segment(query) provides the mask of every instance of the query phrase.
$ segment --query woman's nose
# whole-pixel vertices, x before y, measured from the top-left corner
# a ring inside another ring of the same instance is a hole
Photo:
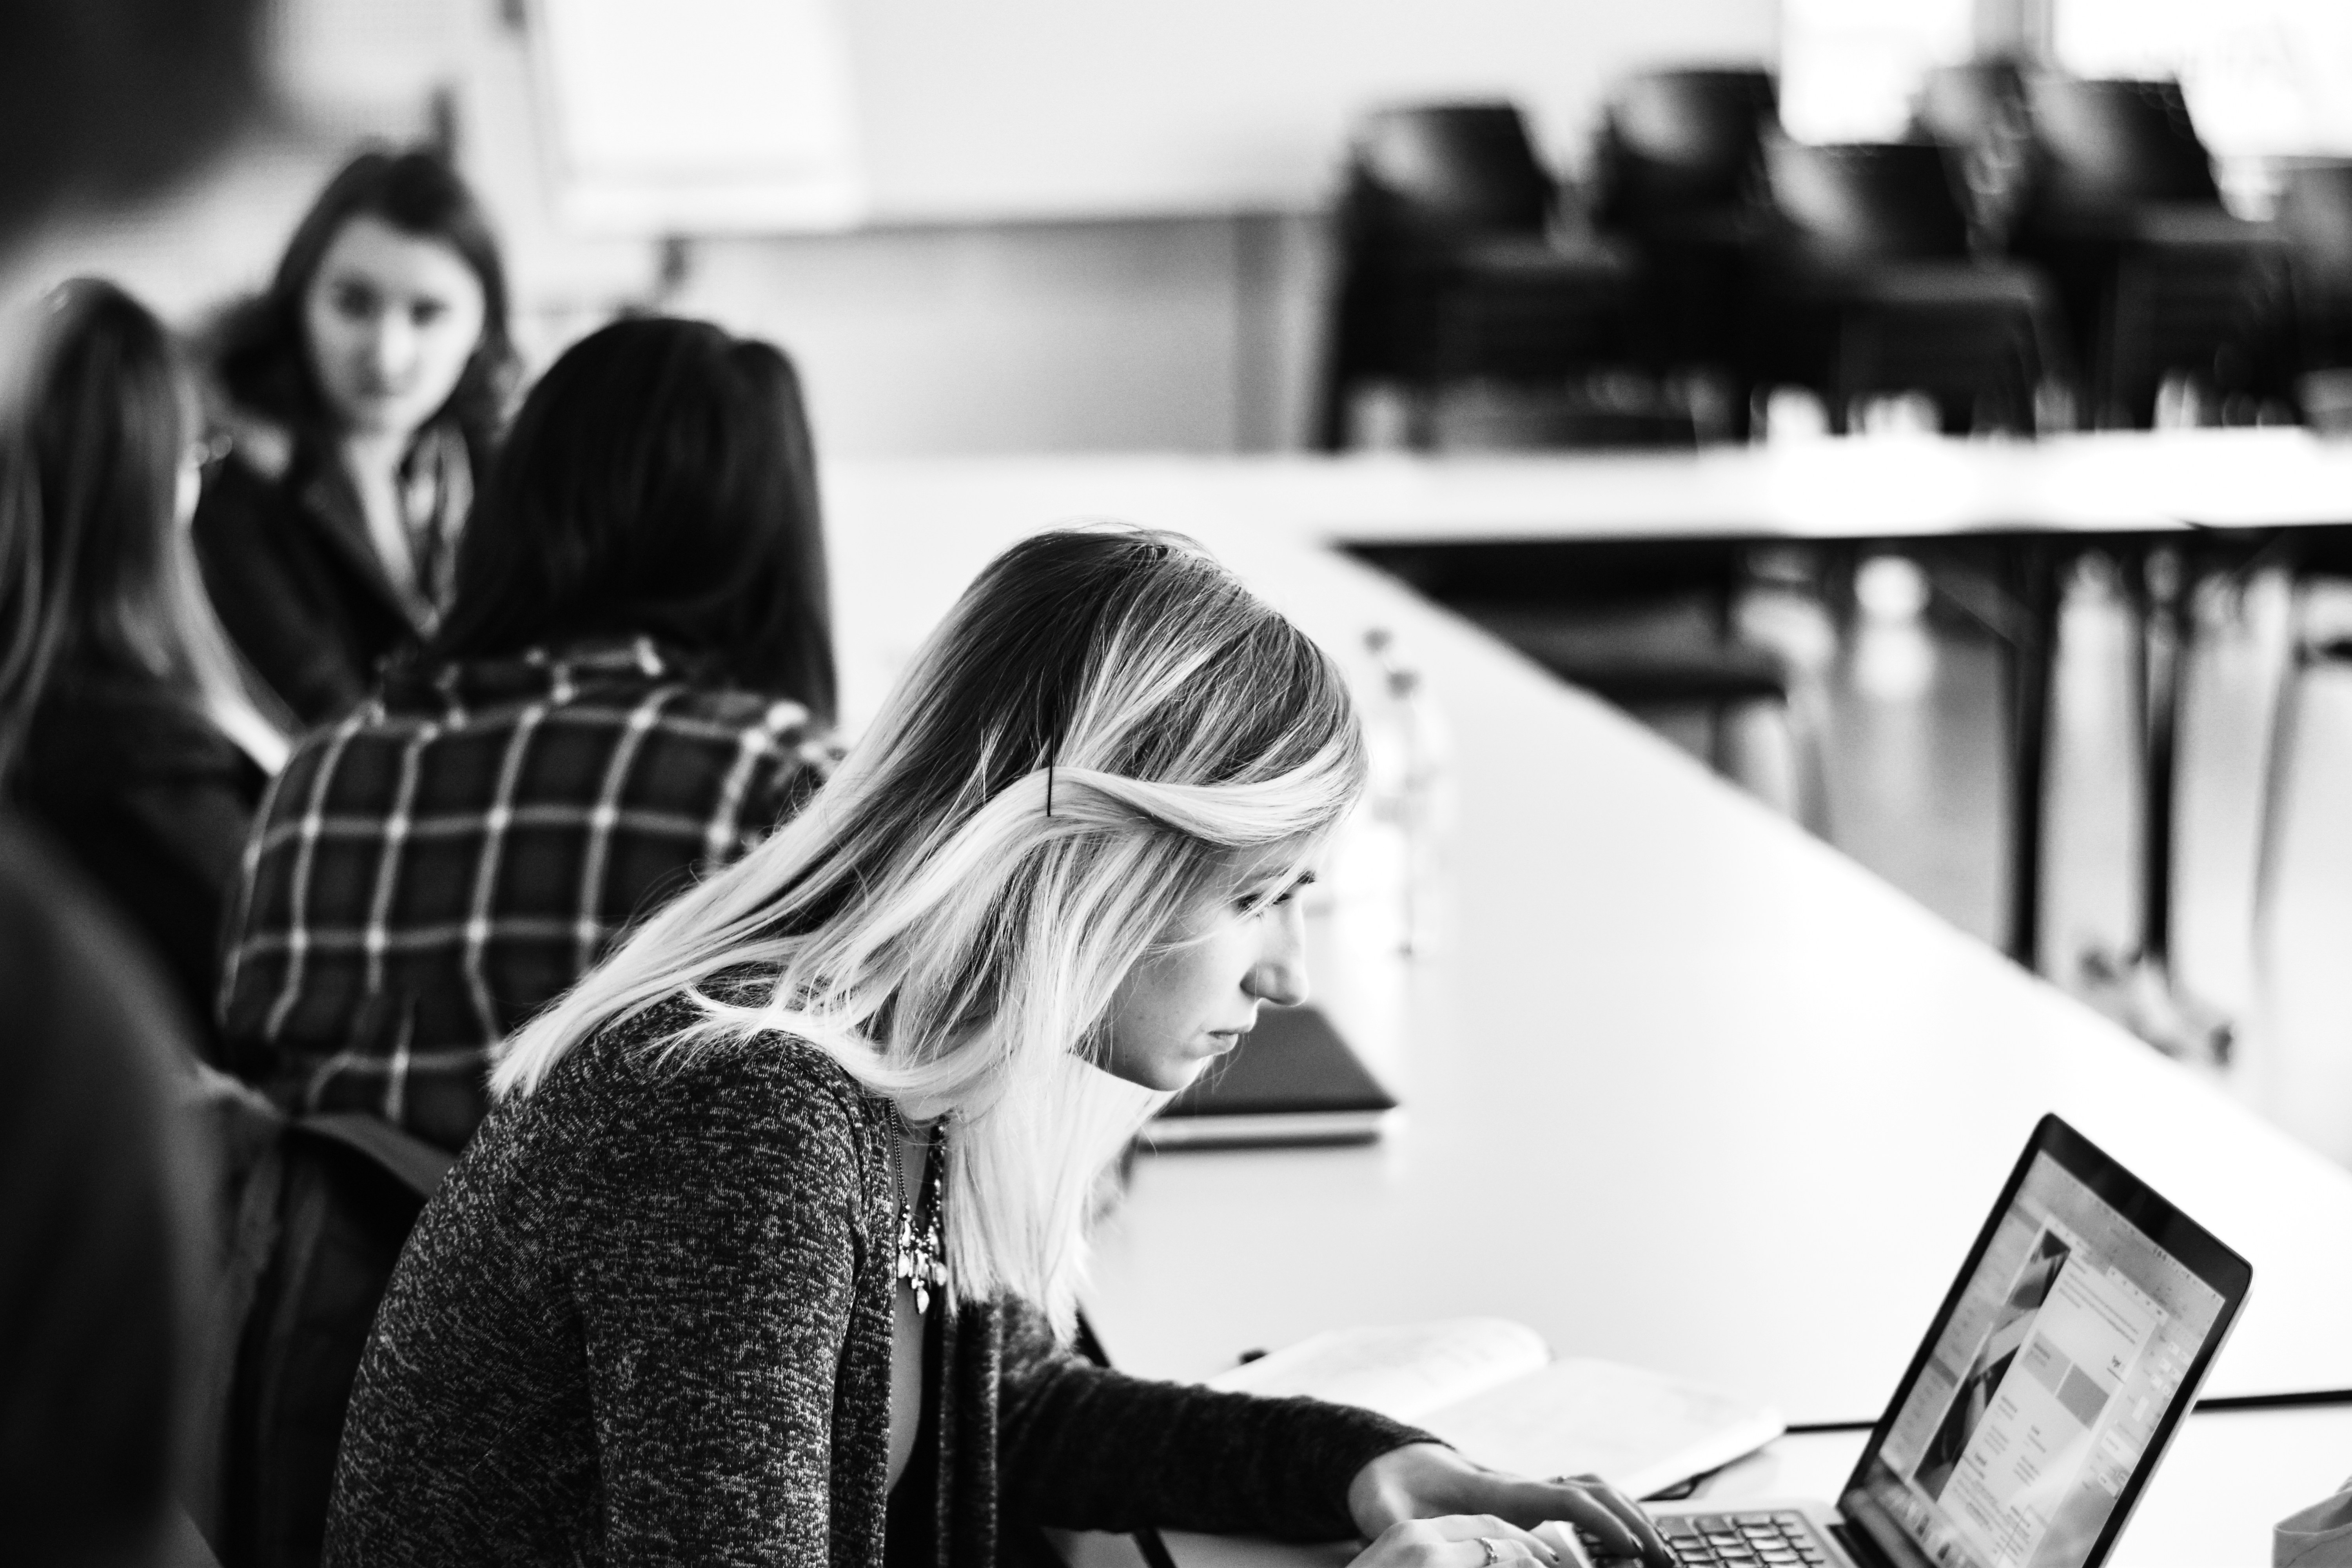
[[[417,345],[415,329],[400,310],[387,310],[378,317],[374,324],[369,346],[373,369],[384,379],[397,379],[405,374],[415,356]]]
[[[1247,988],[1251,994],[1268,1004],[1286,1006],[1302,1005],[1309,996],[1309,981],[1304,936],[1304,916],[1298,900],[1295,900],[1270,911],[1274,918],[1265,922],[1265,939],[1257,964],[1251,971]]]

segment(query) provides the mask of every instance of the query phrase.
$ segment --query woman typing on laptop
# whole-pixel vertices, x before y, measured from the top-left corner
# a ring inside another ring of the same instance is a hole
[[[1370,1542],[1362,1568],[1475,1568],[1559,1561],[1525,1527],[1565,1519],[1618,1554],[1672,1561],[1640,1510],[1598,1480],[1532,1481],[1478,1468],[1419,1431],[1362,1410],[1143,1381],[1090,1364],[1068,1350],[1096,1181],[1144,1118],[1251,1028],[1260,1004],[1305,996],[1297,887],[1362,786],[1362,745],[1342,683],[1320,651],[1186,540],[1128,530],[1043,534],[1000,557],[950,616],[843,770],[766,845],[677,900],[510,1042],[494,1080],[499,1102],[418,1225],[379,1317],[345,1429],[327,1561],[356,1564],[619,1562],[981,1568],[1034,1557],[1038,1527],[1190,1530]]]

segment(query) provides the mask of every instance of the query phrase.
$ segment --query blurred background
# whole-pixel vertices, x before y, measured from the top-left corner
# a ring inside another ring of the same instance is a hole
[[[189,330],[262,282],[319,186],[363,143],[431,144],[483,193],[504,242],[526,372],[617,313],[690,313],[783,344],[802,369],[824,461],[1120,451],[1234,454],[1379,449],[1512,454],[1957,437],[2017,440],[2100,428],[2352,423],[2352,10],[2338,0],[1221,0],[1118,7],[1077,0],[280,0],[268,18],[271,110],[232,151],[159,203],[52,226],[13,267],[18,294],[79,271],[106,274]],[[2169,964],[2151,980],[2139,963],[2147,563],[2087,552],[2070,569],[2061,616],[2043,971],[2219,1077],[2317,1147],[2352,1161],[2352,668],[2335,661],[2352,617],[2324,550],[2156,563],[2157,597],[2179,601],[2183,679]],[[1590,637],[1634,649],[1696,636],[1762,660],[1727,700],[1616,694],[1642,719],[1988,942],[2001,940],[2008,730],[2000,583],[1968,553],[1780,552],[1747,552],[1700,595],[1629,591],[1585,617]]]

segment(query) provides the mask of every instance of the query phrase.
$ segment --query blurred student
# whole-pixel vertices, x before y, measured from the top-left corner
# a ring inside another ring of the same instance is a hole
[[[204,1152],[167,1106],[189,1047],[170,990],[102,900],[11,810],[0,814],[0,1514],[10,1563],[142,1568],[211,1563],[211,1555],[173,1504],[175,1433],[188,1423],[203,1357],[187,1350],[193,1305],[209,1299],[193,1166]],[[7,121],[9,156],[0,163],[0,292],[11,293],[51,214],[101,211],[169,186],[223,143],[259,100],[264,8],[257,0],[79,0],[71,6],[13,6],[0,53],[0,117]],[[0,687],[13,688],[38,647],[37,582],[15,570],[32,531],[0,528]],[[0,422],[23,416],[28,343],[0,330]]]
[[[9,635],[16,655],[0,670],[0,771],[18,808],[47,829],[164,960],[194,1018],[210,1016],[225,910],[238,883],[241,846],[268,773],[284,761],[288,743],[246,696],[233,656],[203,594],[186,532],[197,483],[194,393],[161,323],[139,303],[110,283],[86,279],[58,287],[40,302],[20,413],[0,442],[0,594],[15,609]]]
[[[211,365],[232,450],[207,484],[194,528],[206,585],[232,637],[288,707],[307,725],[341,715],[365,695],[384,656],[413,649],[431,635],[451,599],[455,554],[479,476],[487,469],[515,370],[502,262],[487,217],[467,185],[434,153],[364,153],[336,175],[296,229],[268,290],[230,312],[218,333]]]
[[[484,1112],[490,1051],[503,1037],[589,968],[628,923],[704,869],[738,858],[793,811],[829,765],[834,669],[814,458],[796,375],[780,351],[698,322],[645,318],[608,325],[563,354],[526,400],[458,552],[456,602],[428,652],[394,667],[379,695],[299,745],[257,823],[227,952],[221,1015],[234,1068],[292,1110],[367,1110],[446,1149],[462,1145]]]

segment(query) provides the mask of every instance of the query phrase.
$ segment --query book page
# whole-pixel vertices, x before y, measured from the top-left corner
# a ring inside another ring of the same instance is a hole
[[[1423,1424],[1429,1412],[1460,1402],[1542,1367],[1549,1355],[1541,1337],[1521,1324],[1496,1319],[1458,1319],[1416,1324],[1349,1328],[1321,1333],[1208,1379],[1209,1387],[1274,1397],[1307,1395],[1374,1410],[1397,1420]]]
[[[1563,1360],[1416,1418],[1479,1463],[1535,1478],[1598,1473],[1634,1498],[1643,1497],[1729,1462],[1778,1436],[1784,1426],[1777,1411],[1633,1367],[1598,1360]]]

